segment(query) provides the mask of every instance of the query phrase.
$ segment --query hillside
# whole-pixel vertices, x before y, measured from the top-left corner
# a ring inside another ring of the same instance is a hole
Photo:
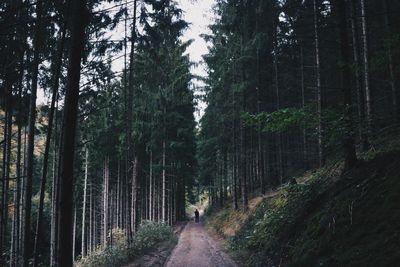
[[[208,221],[208,228],[223,236],[230,252],[246,266],[395,266],[400,260],[400,210],[398,204],[400,200],[400,176],[399,172],[400,160],[400,151],[394,151],[377,155],[371,160],[358,163],[356,167],[342,175],[339,174],[337,165],[305,175],[298,179],[299,184],[286,186],[265,196],[249,201],[257,204],[246,213],[238,212],[226,207],[213,214]]]

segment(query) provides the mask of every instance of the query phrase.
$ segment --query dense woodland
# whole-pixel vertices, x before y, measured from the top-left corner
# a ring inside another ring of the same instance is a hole
[[[188,203],[195,203],[202,196],[207,196],[211,205],[221,205],[230,202],[235,209],[247,209],[249,196],[260,194],[289,181],[292,176],[343,158],[344,171],[357,163],[359,152],[374,148],[380,136],[396,130],[400,118],[399,93],[400,2],[393,0],[218,0],[213,8],[216,17],[203,37],[209,43],[209,54],[204,56],[208,77],[194,77],[191,73],[192,64],[186,51],[191,42],[183,42],[182,37],[189,24],[182,19],[182,11],[174,0],[55,0],[3,0],[0,4],[0,161],[1,179],[0,234],[0,266],[72,266],[74,260],[90,255],[100,248],[112,247],[118,242],[132,243],[139,226],[146,221],[162,222],[171,225],[186,218],[185,209]],[[194,114],[198,100],[207,104],[204,115],[197,125]],[[37,105],[38,90],[44,90],[49,103]],[[116,61],[123,62],[122,72],[112,71]],[[196,89],[194,79],[202,79],[206,86]],[[121,33],[117,39],[111,32]],[[202,97],[196,99],[195,90]]]
[[[239,1],[218,1],[215,10],[218,19],[211,26],[212,34],[204,35],[210,44],[210,53],[204,57],[208,67],[207,86],[205,90],[207,107],[201,122],[201,131],[199,135],[199,172],[201,184],[209,189],[211,202],[220,205],[229,200],[237,208],[241,206],[246,209],[249,195],[262,193],[290,180],[289,178],[310,169],[324,166],[328,162],[344,159],[344,169],[349,169],[357,163],[357,153],[374,148],[379,137],[396,130],[399,118],[398,92],[399,74],[399,18],[400,6],[398,1],[382,0],[335,0],[329,1],[307,0],[295,0],[277,1],[273,0]]]
[[[3,1],[0,5],[1,50],[2,138],[1,254],[1,265],[22,266],[34,265],[71,266],[73,258],[90,254],[98,247],[112,246],[115,239],[113,232],[123,236],[127,243],[131,241],[140,223],[145,220],[161,221],[171,224],[184,218],[186,193],[193,183],[195,159],[195,130],[193,93],[190,87],[191,75],[189,71],[191,64],[184,50],[190,44],[181,42],[182,32],[189,26],[181,18],[181,10],[172,1]],[[48,105],[35,106],[38,88],[45,90],[50,100]],[[113,61],[122,58],[125,65],[121,74],[111,70]],[[118,29],[123,33],[119,40],[111,39],[108,33]]]

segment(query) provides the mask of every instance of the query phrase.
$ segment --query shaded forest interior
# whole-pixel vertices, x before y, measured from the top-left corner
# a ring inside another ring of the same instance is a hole
[[[208,76],[200,78],[191,73],[194,63],[190,61],[187,49],[193,41],[183,41],[185,32],[190,26],[184,19],[178,3],[170,0],[56,0],[3,0],[0,4],[0,153],[1,186],[0,227],[0,266],[72,266],[74,261],[121,244],[132,245],[141,225],[148,221],[172,225],[187,218],[187,206],[206,199],[209,206],[223,206],[230,202],[235,210],[247,210],[249,199],[287,183],[295,183],[294,176],[338,162],[344,173],[358,164],[369,151],[394,150],[400,131],[399,83],[400,39],[400,1],[390,0],[216,0],[213,9],[215,17],[203,37],[209,44],[209,53],[203,56]],[[206,106],[203,117],[197,122],[194,114],[202,105]],[[49,103],[38,103],[38,94],[44,91]],[[121,71],[112,70],[117,61],[124,66]],[[120,32],[120,39],[112,38],[109,32]]]

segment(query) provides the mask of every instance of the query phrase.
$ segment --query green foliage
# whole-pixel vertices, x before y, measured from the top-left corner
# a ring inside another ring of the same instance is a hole
[[[141,226],[139,230],[135,235],[131,247],[134,248],[130,252],[137,251],[139,252],[147,249],[152,247],[161,241],[170,239],[174,236],[171,228],[165,224],[148,221],[145,221]]]
[[[200,183],[204,186],[213,186],[213,177],[217,177],[217,164],[223,160],[224,153],[231,150],[239,134],[241,121],[240,114],[247,111],[256,106],[254,87],[261,87],[259,101],[266,104],[266,90],[270,72],[268,57],[271,53],[270,36],[270,27],[275,16],[276,0],[255,0],[242,2],[232,1],[216,1],[215,10],[217,20],[210,26],[211,34],[203,36],[210,45],[209,53],[204,58],[208,72],[205,81],[204,97],[207,107],[201,121],[198,148],[198,160],[200,168]],[[257,59],[261,60],[256,64]]]
[[[389,65],[390,61],[390,56],[392,56],[392,58],[398,58],[400,55],[398,49],[394,49],[400,46],[400,34],[398,33],[391,34],[393,35],[387,37],[383,42],[383,49],[377,52],[376,53],[371,59],[371,70],[376,71],[382,70],[382,69],[386,70]],[[394,74],[393,72],[394,76],[398,76],[400,72],[400,68],[398,64],[394,64],[394,70],[393,68]],[[391,55],[389,55],[388,51],[391,51]]]
[[[216,207],[212,205],[210,205],[206,207],[204,211],[204,215],[206,218],[211,216],[215,211]]]
[[[256,114],[251,114],[247,112],[243,113],[241,117],[245,125],[250,126],[256,127],[259,131],[271,133],[276,132],[280,132],[285,131],[294,127],[299,127],[308,128],[315,127],[318,123],[317,119],[315,112],[312,112],[310,106],[305,108],[288,108],[280,109],[276,111],[272,112],[263,112]]]
[[[151,154],[156,174],[162,168],[155,163],[162,162],[163,153],[167,154],[167,173],[173,173],[177,178],[178,189],[176,193],[178,201],[178,219],[183,219],[185,192],[190,190],[194,183],[193,179],[196,165],[195,156],[196,145],[195,140],[194,99],[193,93],[190,89],[192,76],[190,72],[191,63],[185,51],[192,41],[184,42],[180,40],[182,33],[189,25],[182,18],[182,11],[175,2],[165,1],[145,0],[140,12],[140,23],[144,33],[139,36],[135,51],[133,88],[134,94],[134,108],[132,114],[132,140],[142,159],[149,159]],[[141,166],[147,170],[151,167],[148,160],[142,160]],[[165,143],[165,152],[162,148]]]
[[[75,266],[79,267],[90,266],[120,266],[130,261],[129,254],[129,248],[125,245],[118,245],[116,246],[110,247],[106,249],[103,249],[99,247],[89,256],[81,259],[75,262]]]
[[[127,245],[119,229],[113,230],[118,238],[116,238],[117,242],[113,245],[104,249],[100,247],[95,250],[90,256],[82,258],[75,263],[76,267],[96,266],[103,267],[121,266],[133,260],[147,251],[155,247],[160,242],[174,239],[174,235],[171,227],[170,227],[165,224],[146,221],[140,226],[139,230],[135,233],[132,244]]]
[[[257,130],[266,133],[284,132],[296,128],[306,129],[308,130],[315,129],[318,125],[318,116],[313,105],[302,108],[285,108],[272,112],[263,112],[256,114],[252,114],[248,112],[242,113],[241,117],[243,124],[249,127],[253,127]],[[355,127],[350,126],[345,120],[344,112],[340,110],[332,108],[327,108],[322,111],[321,117],[324,130],[323,137],[325,146],[334,146],[341,142],[343,138],[350,135],[354,135],[354,131]],[[360,130],[366,132],[361,123],[356,122],[353,124],[358,124]]]

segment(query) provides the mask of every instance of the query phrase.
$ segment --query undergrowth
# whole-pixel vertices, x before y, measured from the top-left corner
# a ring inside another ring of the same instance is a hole
[[[400,201],[400,152],[377,153],[370,161],[360,162],[357,167],[344,174],[340,174],[340,162],[324,169],[307,173],[302,177],[297,177],[300,184],[283,186],[273,195],[262,200],[251,213],[245,213],[228,208],[214,212],[210,217],[208,225],[227,240],[228,248],[232,255],[245,266],[397,266],[400,261],[400,209],[398,205]],[[227,234],[233,226],[237,227],[233,234]]]
[[[279,194],[275,197],[266,199],[260,203],[252,217],[246,222],[236,236],[230,239],[229,247],[234,254],[238,257],[246,260],[245,265],[252,266],[265,266],[264,264],[268,263],[272,265],[273,260],[282,252],[279,250],[275,250],[286,236],[289,236],[298,222],[304,212],[311,207],[313,197],[318,191],[321,185],[316,182],[310,185],[300,184],[289,186],[281,190]]]
[[[95,266],[102,267],[121,266],[130,262],[137,258],[147,251],[155,247],[159,243],[164,241],[173,240],[176,242],[176,238],[173,233],[172,228],[165,224],[146,221],[140,227],[138,231],[134,235],[132,243],[128,245],[125,240],[122,233],[113,246],[105,248],[98,248],[89,256],[82,258],[75,262],[75,266],[80,267],[88,267]]]

